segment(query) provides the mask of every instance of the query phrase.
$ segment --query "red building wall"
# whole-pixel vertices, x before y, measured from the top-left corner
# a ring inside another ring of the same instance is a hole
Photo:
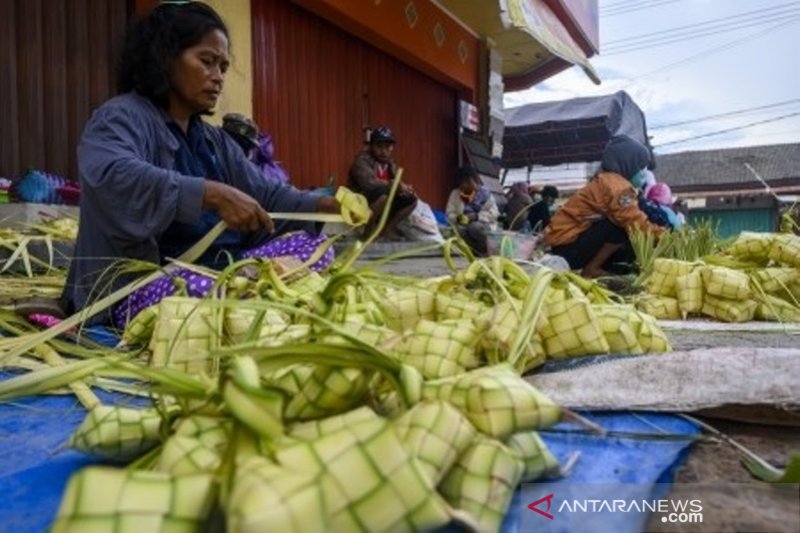
[[[335,176],[338,184],[344,184],[350,162],[363,143],[363,127],[386,124],[393,129],[398,140],[395,151],[397,161],[405,170],[405,177],[434,208],[443,208],[451,188],[457,157],[457,91],[427,76],[298,6],[284,0],[252,0],[253,32],[254,116],[261,127],[271,132],[276,144],[276,156],[288,170],[294,183],[300,187],[324,186],[329,175]]]
[[[130,13],[128,0],[0,0],[0,55],[4,69],[0,84],[0,176],[21,176],[30,166],[77,180],[76,147],[85,122],[94,108],[115,93],[115,75],[114,68]]]

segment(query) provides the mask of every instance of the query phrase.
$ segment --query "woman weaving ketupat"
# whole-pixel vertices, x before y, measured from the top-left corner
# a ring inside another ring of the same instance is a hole
[[[342,213],[346,220],[363,223],[369,215],[364,199],[345,190],[336,198],[315,195],[290,186],[266,182],[229,135],[203,121],[201,116],[212,114],[221,93],[230,61],[228,29],[215,11],[203,3],[161,4],[133,27],[126,40],[118,86],[119,95],[102,104],[90,117],[77,150],[82,194],[78,238],[62,300],[64,311],[71,314],[87,306],[94,287],[116,288],[130,280],[128,276],[115,277],[109,267],[121,258],[161,264],[180,255],[223,220],[228,227],[199,259],[199,264],[215,267],[226,258],[294,256],[307,262],[326,239],[315,223],[303,221],[273,221],[268,212]],[[113,310],[114,320],[119,326],[141,310],[178,289],[167,276],[131,295]],[[204,276],[179,269],[172,276],[184,278],[189,296],[200,296],[209,290],[212,281]],[[324,269],[334,257],[329,248],[311,268]]]

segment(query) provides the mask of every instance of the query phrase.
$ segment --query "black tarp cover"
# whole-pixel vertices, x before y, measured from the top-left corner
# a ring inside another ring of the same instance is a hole
[[[613,94],[595,97],[585,97],[559,101],[528,104],[506,110],[505,128],[503,139],[503,168],[520,168],[537,165],[550,166],[566,163],[599,161],[604,147],[613,135],[626,134],[650,147],[647,137],[645,117],[642,111],[626,92],[620,91]]]

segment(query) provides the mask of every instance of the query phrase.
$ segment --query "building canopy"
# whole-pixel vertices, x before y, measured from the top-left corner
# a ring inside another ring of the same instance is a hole
[[[648,139],[644,113],[625,91],[620,91],[610,95],[578,98],[560,101],[528,104],[506,110],[506,125],[503,137],[503,168],[519,168],[539,165],[548,166],[570,163],[599,161],[606,143],[613,135],[626,134],[651,148]]]
[[[543,0],[437,0],[440,4],[478,35],[489,40],[502,58],[502,74],[506,92],[525,89],[573,65],[579,65],[592,81],[599,84],[599,77],[587,58],[596,52],[595,45],[585,34],[597,33],[597,1],[574,3],[572,10],[564,10],[562,3]],[[551,4],[561,6],[560,14],[551,8]]]

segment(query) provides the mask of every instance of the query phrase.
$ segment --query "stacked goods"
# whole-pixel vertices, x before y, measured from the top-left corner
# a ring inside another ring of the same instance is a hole
[[[783,263],[800,269],[800,236],[788,234],[780,234],[775,237],[769,252],[769,259],[777,263]]]
[[[155,401],[151,409],[95,405],[69,442],[76,449],[109,461],[134,461],[126,470],[90,466],[71,478],[52,529],[58,531],[89,528],[119,529],[134,523],[167,529],[194,529],[210,520],[214,509],[223,509],[226,528],[232,531],[395,530],[429,530],[454,522],[475,530],[498,531],[517,483],[557,474],[560,466],[535,432],[559,422],[565,412],[520,376],[549,359],[604,353],[641,353],[669,351],[669,344],[654,318],[628,305],[615,305],[608,292],[592,282],[541,268],[530,275],[506,257],[479,260],[449,276],[424,281],[341,271],[323,277],[312,273],[283,279],[274,268],[260,268],[263,280],[239,275],[234,264],[218,277],[219,288],[202,300],[173,295],[136,316],[125,333],[123,345],[99,358],[80,359],[0,383],[0,400],[54,389],[89,378],[93,384],[124,377]]]
[[[703,296],[703,306],[700,312],[704,314],[726,322],[743,322],[753,319],[756,305],[755,301],[751,300],[750,279],[746,273],[734,269],[718,266],[708,266],[701,268],[701,276],[705,292]]]
[[[740,233],[734,242],[726,251],[729,255],[747,261],[753,261],[759,264],[764,264],[768,261],[775,234],[769,233],[761,233],[744,231]]]
[[[701,311],[703,304],[703,291],[701,269],[697,268],[690,272],[679,277],[675,281],[676,296],[679,309],[683,317],[690,313],[697,313]]]
[[[644,312],[653,316],[659,319],[681,319],[681,307],[678,299],[667,296],[663,296],[647,293],[639,295],[635,300],[637,307]]]
[[[723,254],[706,256],[703,261],[688,262],[671,259],[659,258],[653,261],[652,271],[645,281],[646,292],[635,299],[638,308],[660,319],[675,319],[699,314],[727,322],[743,322],[751,319],[800,322],[800,237],[788,234],[742,232]]]
[[[0,203],[7,203],[9,199],[8,192],[10,188],[12,183],[9,179],[0,176]]]
[[[78,205],[80,196],[79,183],[72,182],[61,176],[39,170],[31,169],[22,177],[13,181],[8,191],[13,202],[20,202],[50,204],[57,204]]]
[[[683,307],[679,298],[679,291],[684,299],[684,304],[694,296],[682,290],[686,283],[686,277],[692,274],[699,263],[684,261],[676,259],[657,258],[653,261],[650,275],[644,280],[645,293],[636,299],[636,306],[643,311],[660,319],[676,319],[680,318]]]
[[[645,282],[645,286],[648,292],[660,296],[676,298],[676,280],[682,276],[691,273],[696,265],[695,263],[673,259],[656,258],[653,263],[652,272]]]
[[[549,293],[537,330],[543,341],[545,351],[548,357],[559,358],[583,355],[590,353],[608,353],[610,348],[602,327],[588,298],[572,284],[568,284],[563,288],[553,288]]]

